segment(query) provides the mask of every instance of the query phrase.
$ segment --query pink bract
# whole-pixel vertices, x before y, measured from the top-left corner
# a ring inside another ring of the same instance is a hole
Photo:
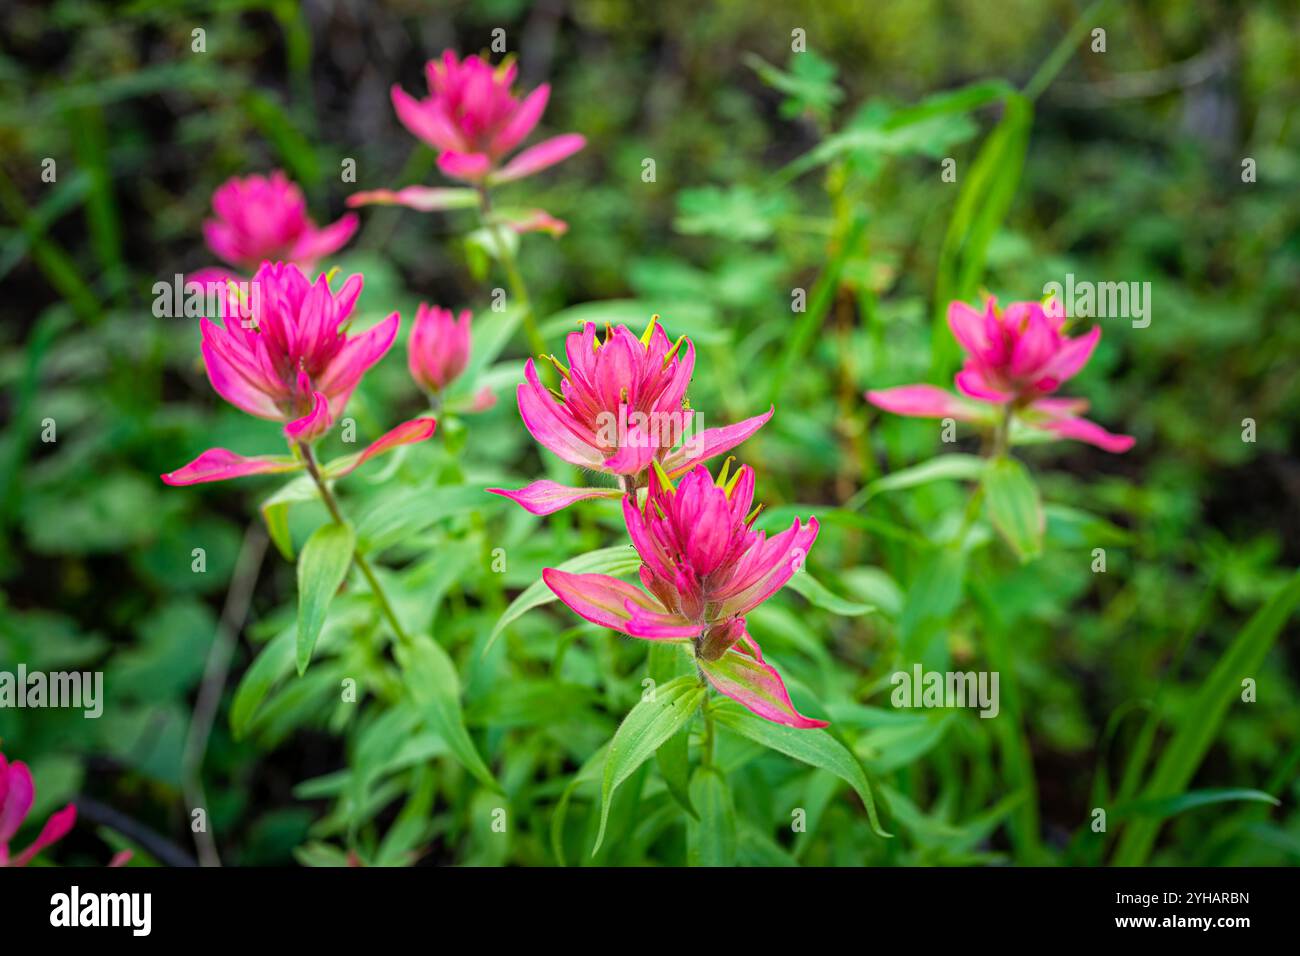
[[[40,851],[65,836],[76,822],[76,807],[70,804],[50,816],[34,842],[22,852],[11,858],[9,845],[30,811],[35,795],[32,776],[26,764],[20,761],[8,762],[0,752],[0,866],[24,866]]]
[[[594,322],[566,337],[567,366],[554,355],[548,357],[561,376],[559,393],[552,393],[542,382],[532,358],[525,365],[525,382],[517,388],[519,409],[525,426],[536,440],[568,463],[619,478],[623,490],[645,486],[652,463],[658,463],[671,478],[682,475],[694,466],[741,443],[770,419],[773,409],[731,426],[699,430],[694,427],[696,413],[686,405],[686,391],[694,371],[695,348],[687,336],[671,342],[655,315],[640,338],[625,326],[607,327],[603,342],[597,338]],[[515,501],[534,514],[548,514],[584,497],[621,497],[622,489],[567,488],[545,480],[516,491],[488,489]]]
[[[306,203],[300,188],[277,169],[268,177],[257,175],[231,179],[218,188],[213,197],[213,208],[217,217],[204,223],[204,235],[211,250],[224,261],[248,273],[267,260],[292,262],[309,274],[319,260],[336,252],[352,238],[360,222],[355,214],[350,212],[331,225],[320,229],[307,214]]]
[[[529,136],[540,120],[549,99],[550,87],[545,83],[520,100],[510,92],[518,71],[514,62],[493,66],[474,54],[462,60],[449,49],[426,65],[426,78],[430,94],[426,99],[415,99],[395,84],[391,90],[392,103],[400,120],[410,132],[438,151],[438,167],[450,178],[477,183],[486,180],[501,182],[525,177],[557,163],[582,149],[586,140],[578,134],[564,134],[546,140],[519,153],[503,167],[502,162]]]
[[[450,310],[422,304],[418,307],[408,344],[408,366],[413,379],[426,391],[440,392],[458,378],[467,366],[470,355],[472,313],[464,309],[455,317]]]
[[[263,263],[251,281],[251,296],[234,286],[228,288],[221,322],[201,319],[202,352],[208,375],[215,390],[231,404],[254,416],[282,423],[285,436],[291,445],[311,444],[331,428],[364,375],[391,347],[400,324],[397,312],[360,335],[349,335],[348,322],[363,285],[362,277],[354,274],[334,293],[328,276],[322,275],[313,283],[292,263]],[[185,466],[161,477],[166,484],[183,485],[228,479],[254,474],[293,471],[304,466],[300,458],[285,456],[244,457],[225,449],[214,447]],[[434,419],[420,418],[392,430],[363,453],[357,464],[382,450],[431,437]]]
[[[726,464],[716,481],[702,464],[687,473],[676,490],[659,467],[652,472],[644,504],[638,507],[635,494],[624,497],[624,516],[630,537],[642,563],[639,576],[644,590],[607,575],[571,573],[547,568],[542,577],[559,599],[578,615],[594,623],[640,639],[689,643],[701,672],[714,688],[770,721],[798,728],[823,727],[827,722],[802,716],[793,706],[779,673],[764,660],[758,644],[747,632],[744,616],[776,592],[800,569],[819,531],[814,517],[770,538],[752,527],[758,509],[750,510],[754,489],[754,470],[744,465],[728,479]]]
[[[1064,333],[1066,319],[1058,302],[1014,302],[1001,311],[991,296],[981,312],[960,301],[949,304],[948,324],[966,356],[964,365],[954,378],[959,395],[928,385],[911,385],[866,392],[868,400],[884,410],[907,416],[947,418],[993,425],[1002,407],[1010,406],[1016,418],[1029,426],[1093,444],[1113,453],[1127,451],[1135,442],[1131,436],[1114,434],[1080,416],[1087,408],[1086,400],[1049,397],[1087,364],[1101,336],[1100,326],[1081,336],[1071,337]]]

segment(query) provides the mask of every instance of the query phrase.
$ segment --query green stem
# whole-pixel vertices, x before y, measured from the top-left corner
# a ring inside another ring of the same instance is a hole
[[[516,260],[502,231],[501,224],[490,221],[491,203],[487,187],[480,187],[480,223],[491,235],[512,296],[518,301],[522,309],[522,323],[532,351],[539,356],[546,353],[545,342],[539,330],[529,294]]]
[[[1097,0],[1078,17],[1067,32],[1033,76],[1025,87],[1023,93],[1029,100],[1036,100],[1045,90],[1074,54],[1079,43],[1087,31],[1096,26],[1103,13],[1108,13],[1112,0]]]
[[[701,765],[707,767],[712,766],[715,734],[713,714],[709,706],[709,702],[706,696],[701,709],[704,722],[704,732],[701,744]]]
[[[1007,404],[994,432],[992,445],[989,457],[998,457],[1006,453],[1009,446],[1009,435],[1013,412],[1011,404]]]
[[[353,561],[366,579],[372,594],[378,602],[385,617],[396,635],[403,644],[411,644],[411,639],[400,623],[390,601],[375,574],[370,564],[359,550],[354,550]],[[322,500],[335,522],[342,525],[347,523],[336,499],[321,474],[310,445],[299,442],[298,447],[308,471],[317,487]]]

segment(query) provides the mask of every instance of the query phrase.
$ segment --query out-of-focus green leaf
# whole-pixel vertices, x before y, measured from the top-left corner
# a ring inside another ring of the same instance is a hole
[[[458,761],[487,787],[499,792],[500,786],[484,762],[466,728],[460,698],[460,686],[454,663],[440,644],[425,635],[416,635],[409,644],[399,644],[395,649],[409,693],[424,715],[430,729],[444,738]]]
[[[991,522],[1023,562],[1041,554],[1045,520],[1041,501],[1037,488],[1024,465],[1014,458],[1007,456],[998,456],[989,461],[983,477],[984,494]]]
[[[297,564],[299,601],[297,643],[297,667],[300,675],[305,672],[333,597],[343,582],[352,559],[356,536],[347,524],[330,523],[318,528],[307,541]]]

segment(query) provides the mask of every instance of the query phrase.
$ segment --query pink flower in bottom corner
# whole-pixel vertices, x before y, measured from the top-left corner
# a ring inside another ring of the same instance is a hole
[[[250,301],[239,287],[229,287],[221,325],[207,318],[201,319],[202,355],[213,389],[231,404],[256,417],[283,423],[284,434],[291,446],[312,443],[330,429],[365,374],[389,350],[398,332],[399,316],[395,313],[362,334],[349,335],[348,322],[364,283],[360,274],[349,277],[335,293],[326,274],[313,282],[291,263],[263,263],[252,279]],[[162,476],[167,484],[182,485],[233,478],[252,474],[294,471],[304,466],[297,456],[264,456],[249,458],[215,447],[180,469]],[[420,418],[396,427],[360,456],[362,461],[378,450],[428,438],[433,434],[434,419]]]
[[[11,857],[9,844],[30,811],[35,795],[35,790],[31,774],[26,764],[20,761],[8,763],[4,755],[0,752],[0,866],[24,866],[40,851],[62,838],[71,830],[76,818],[76,807],[70,804],[51,815],[32,844],[20,853]]]
[[[543,570],[543,580],[564,604],[584,619],[640,639],[689,643],[702,676],[717,690],[767,720],[797,728],[818,728],[828,723],[801,715],[794,707],[778,672],[764,660],[759,644],[746,632],[745,615],[775,593],[799,570],[818,533],[818,522],[811,517],[805,526],[797,518],[789,529],[770,538],[751,527],[759,509],[750,510],[754,489],[754,470],[744,465],[728,479],[726,464],[716,482],[703,464],[688,473],[676,489],[661,468],[653,470],[644,505],[638,508],[635,494],[624,498],[624,514],[629,534],[642,562],[640,577],[644,590],[604,574],[575,574],[551,568]]]
[[[301,189],[277,169],[268,176],[254,175],[228,180],[214,192],[212,203],[216,218],[206,221],[203,228],[209,248],[226,263],[249,273],[266,260],[291,262],[309,274],[319,260],[336,252],[352,238],[359,225],[357,214],[349,213],[331,225],[321,228],[307,215],[306,203]]]
[[[558,393],[545,387],[531,358],[525,363],[525,382],[517,387],[518,409],[526,428],[535,439],[567,463],[619,478],[622,489],[644,488],[653,462],[659,464],[670,477],[682,475],[698,464],[742,443],[771,418],[773,409],[730,426],[702,429],[696,413],[685,400],[694,367],[695,353],[692,341],[684,335],[673,344],[655,315],[640,337],[625,326],[607,326],[602,342],[592,322],[566,338],[567,365],[554,355],[546,357],[561,375]],[[582,499],[621,497],[624,490],[605,487],[572,488],[544,479],[517,490],[492,488],[487,491],[510,498],[534,515],[550,514]]]
[[[1101,336],[1100,326],[1074,339],[1064,334],[1065,316],[1059,302],[1014,302],[1001,311],[991,296],[983,313],[960,301],[949,304],[948,323],[967,359],[954,379],[959,395],[931,385],[911,385],[866,392],[869,402],[885,410],[905,416],[947,418],[994,425],[1000,408],[1010,407],[1016,419],[1025,425],[1068,439],[1082,440],[1115,454],[1129,450],[1136,441],[1129,435],[1114,434],[1081,416],[1087,408],[1087,400],[1050,397],[1087,364]]]

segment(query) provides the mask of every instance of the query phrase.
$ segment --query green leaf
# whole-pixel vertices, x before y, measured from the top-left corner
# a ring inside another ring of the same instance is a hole
[[[1141,799],[1148,800],[1176,796],[1183,792],[1207,753],[1230,706],[1240,701],[1241,679],[1257,673],[1267,653],[1300,601],[1300,572],[1297,572],[1247,623],[1185,706],[1177,720],[1174,734],[1159,760]],[[1145,862],[1157,838],[1161,824],[1160,818],[1142,817],[1127,825],[1112,861],[1112,865],[1139,866]]]
[[[801,570],[789,578],[788,587],[801,595],[814,605],[841,616],[860,616],[871,613],[876,610],[872,605],[855,602],[832,593],[806,570]]]
[[[345,577],[352,558],[355,540],[351,527],[345,524],[329,523],[317,529],[306,542],[297,565],[299,600],[297,642],[297,667],[300,675],[305,672],[331,602]]]
[[[687,724],[706,695],[706,690],[693,675],[686,675],[657,688],[651,698],[641,700],[627,715],[612,738],[604,770],[601,799],[600,825],[592,855],[596,854],[604,838],[612,795],[616,789],[664,743]]]
[[[831,772],[851,785],[864,803],[873,832],[882,837],[891,836],[881,827],[867,776],[860,762],[848,748],[824,729],[799,729],[773,723],[756,716],[730,701],[726,701],[714,708],[714,715],[719,724],[755,742],[812,766]]]
[[[690,795],[689,726],[685,726],[656,750],[656,763],[670,793],[679,805],[692,816],[697,816]],[[694,670],[691,659],[681,646],[668,642],[651,642],[648,658],[649,677],[659,686],[670,683],[673,679],[691,674]]]
[[[1264,802],[1278,807],[1281,803],[1279,799],[1261,790],[1244,788],[1211,788],[1186,792],[1175,796],[1141,799],[1124,803],[1113,808],[1110,812],[1111,817],[1117,819],[1135,816],[1142,816],[1163,819],[1191,809],[1214,804],[1237,801]]]
[[[1027,470],[1016,458],[999,456],[988,461],[983,480],[984,492],[990,520],[1023,563],[1041,553],[1045,521],[1044,512],[1037,488]]]
[[[236,740],[243,738],[260,705],[273,686],[288,675],[294,667],[295,643],[295,631],[291,628],[283,631],[270,641],[257,656],[240,681],[233,698],[229,719],[232,733]]]
[[[900,470],[871,482],[849,503],[848,507],[858,507],[879,493],[916,487],[937,481],[978,479],[983,474],[986,460],[976,455],[955,453],[937,456],[921,464]]]
[[[737,848],[737,832],[735,812],[731,791],[724,776],[715,768],[701,766],[694,772],[690,787],[692,801],[699,809],[699,820],[687,819],[687,864],[691,866],[714,867],[729,867],[734,865]]]
[[[294,560],[293,544],[288,525],[288,513],[291,505],[298,502],[316,500],[318,493],[314,482],[310,475],[302,475],[291,480],[261,504],[260,509],[270,537],[282,555],[289,561]]]
[[[414,701],[424,716],[429,729],[443,737],[454,756],[473,776],[486,786],[499,792],[501,788],[484,762],[466,728],[460,698],[460,683],[454,664],[442,646],[426,635],[416,635],[409,644],[400,644],[395,651],[407,687]]]
[[[640,556],[628,545],[599,549],[570,560],[557,566],[558,570],[574,573],[601,573],[617,576],[630,574],[641,566]],[[528,611],[558,599],[540,577],[519,595],[507,608],[493,629],[483,653],[487,653],[504,630],[508,626]]]

